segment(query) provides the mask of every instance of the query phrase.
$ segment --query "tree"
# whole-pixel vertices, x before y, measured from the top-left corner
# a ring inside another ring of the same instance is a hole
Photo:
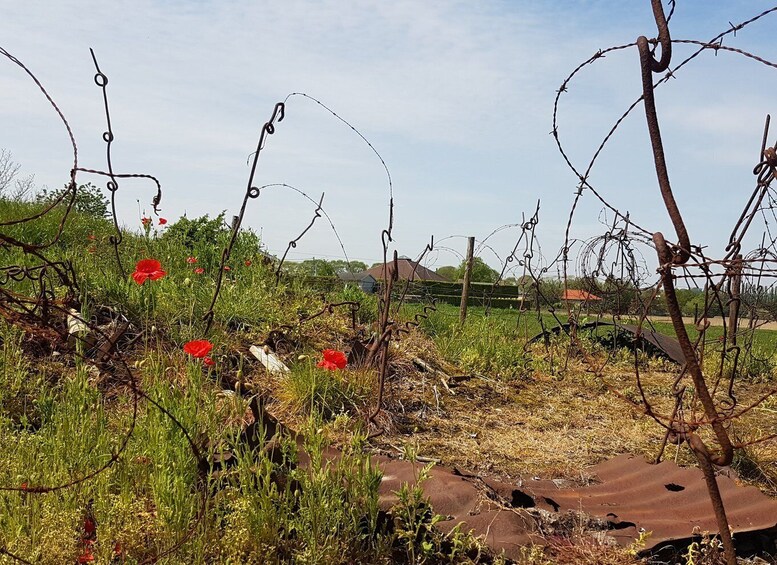
[[[474,257],[473,262],[471,276],[471,282],[493,283],[497,281],[499,276],[499,273],[490,267],[479,257]],[[466,261],[465,259],[456,270],[456,279],[463,279],[466,266]]]
[[[456,282],[457,278],[457,274],[458,270],[456,266],[445,266],[438,268],[435,272],[440,275],[446,278],[447,280]]]
[[[93,217],[106,218],[111,215],[109,211],[110,202],[102,193],[100,189],[90,183],[86,183],[77,187],[75,199],[73,207],[76,211]],[[36,195],[36,201],[45,205],[50,204],[61,199],[61,203],[65,205],[69,202],[70,196],[65,194],[70,190],[67,184],[62,189],[51,191],[44,188]]]
[[[310,276],[316,276],[333,277],[345,273],[358,273],[367,270],[367,266],[365,262],[355,260],[351,261],[341,260],[342,259],[328,261],[323,259],[314,259],[301,260],[301,262],[287,262],[287,270],[292,273]]]
[[[333,277],[337,276],[337,272],[331,264],[325,260],[321,259],[308,259],[303,261],[295,263],[289,263],[289,271],[295,274],[311,276],[328,277]]]
[[[193,251],[200,245],[211,243],[215,243],[222,235],[227,234],[230,230],[225,221],[225,211],[222,211],[219,215],[211,219],[207,214],[198,218],[190,219],[185,216],[181,218],[176,222],[168,226],[163,235],[161,240],[175,240],[183,244],[189,251]]]
[[[537,285],[534,280],[530,275],[523,275],[517,278],[511,277],[513,281],[509,283],[518,287],[523,295],[524,303],[524,307],[530,307],[536,303],[537,293]]]
[[[538,291],[540,298],[541,305],[546,306],[551,306],[558,303],[562,298],[564,286],[562,281],[558,279],[547,278],[545,279],[540,279],[538,285]]]
[[[675,291],[678,303],[684,316],[693,316],[694,312],[694,307],[691,301],[703,292],[699,289],[694,288],[692,289],[676,289]]]
[[[638,292],[636,287],[631,281],[617,278],[609,274],[605,281],[601,286],[600,294],[603,301],[602,305],[605,312],[621,315],[636,311],[637,298]]]
[[[34,187],[34,174],[23,178],[18,178],[21,165],[13,161],[11,152],[5,149],[0,149],[0,197],[4,197],[6,192],[10,191],[9,197],[14,200],[24,200]]]
[[[328,262],[337,274],[344,273],[357,273],[367,269],[366,263],[354,260],[350,261],[342,260],[333,260]]]

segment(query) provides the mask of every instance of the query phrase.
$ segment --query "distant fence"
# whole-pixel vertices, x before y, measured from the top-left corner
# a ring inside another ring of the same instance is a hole
[[[484,306],[489,305],[496,308],[509,308],[520,309],[524,302],[525,297],[518,286],[499,285],[495,287],[490,283],[471,283],[468,299],[468,306]],[[435,298],[438,302],[460,305],[463,287],[463,283],[453,282],[431,281],[412,281],[407,287],[406,300],[411,301],[427,301]],[[305,277],[304,282],[307,286],[322,292],[328,292],[340,290],[347,284],[359,284],[355,281],[344,281],[334,277]],[[399,296],[405,292],[406,281],[400,281],[394,285],[394,293]],[[380,280],[376,288],[376,292],[380,292]]]
[[[500,285],[494,286],[490,283],[471,283],[467,302],[469,306],[489,306],[499,308],[512,308],[519,309],[523,304],[525,297],[520,288],[516,286]],[[408,288],[408,296],[423,299],[435,298],[438,302],[460,305],[463,288],[463,283],[432,281],[413,281]],[[398,286],[403,289],[403,284]]]

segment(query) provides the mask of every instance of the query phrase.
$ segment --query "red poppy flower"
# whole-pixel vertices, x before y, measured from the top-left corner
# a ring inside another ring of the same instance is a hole
[[[167,219],[163,218],[164,217],[159,217],[158,222],[159,225],[164,225],[167,223]]]
[[[215,365],[215,361],[210,357],[204,357],[203,361],[204,365],[209,367]]]
[[[213,347],[212,343],[207,340],[193,340],[186,343],[183,347],[184,352],[191,355],[196,358],[202,358],[206,357]]]
[[[231,271],[231,267],[227,265],[225,265],[223,269],[226,271]]]
[[[143,217],[142,216],[141,221],[144,227],[151,225],[152,221],[152,219],[148,217]]]
[[[344,353],[336,350],[327,349],[322,352],[323,358],[316,366],[329,370],[343,369],[347,364],[347,359]]]
[[[90,248],[87,248],[88,253],[90,253],[92,254],[96,252],[96,247],[92,246],[88,247]]]
[[[90,234],[87,236],[88,240],[92,241],[96,240],[96,236],[94,234]]]
[[[158,280],[166,275],[166,271],[162,270],[160,261],[153,259],[144,259],[137,262],[134,274],[132,272],[132,277],[135,281],[137,283],[141,285],[148,279],[153,280]]]
[[[91,547],[87,546],[79,556],[77,561],[79,564],[90,563],[95,561],[95,557],[92,551]]]
[[[197,258],[192,256],[188,256],[190,257],[187,257],[186,262],[189,264],[193,264],[197,263]]]
[[[21,490],[26,492],[28,488],[28,483],[24,482],[20,485]]]
[[[250,267],[252,264],[253,263],[249,260],[246,260],[245,262],[245,266]]]
[[[198,267],[199,268],[195,268],[193,272],[196,274],[202,274],[205,272],[204,268]]]

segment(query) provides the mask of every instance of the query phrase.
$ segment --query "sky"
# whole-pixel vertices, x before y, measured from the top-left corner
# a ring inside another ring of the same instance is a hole
[[[648,0],[362,1],[328,0],[238,1],[181,0],[4,2],[0,45],[28,66],[50,93],[70,123],[78,145],[79,166],[106,170],[102,92],[95,84],[91,47],[109,81],[107,88],[114,136],[112,159],[115,172],[153,174],[164,189],[160,215],[172,222],[181,216],[237,214],[248,186],[249,158],[275,105],[297,91],[316,98],[359,131],[386,163],[394,190],[393,252],[416,258],[434,235],[436,249],[425,259],[428,268],[459,264],[469,235],[477,238],[481,256],[498,271],[520,235],[519,225],[540,204],[537,247],[548,261],[560,250],[579,180],[563,161],[551,134],[556,91],[572,70],[599,50],[657,35]],[[734,54],[705,52],[655,92],[672,186],[693,243],[721,256],[729,233],[754,186],[752,170],[758,160],[765,115],[776,110],[777,70]],[[287,99],[285,118],[266,141],[253,185],[289,184],[323,205],[349,258],[371,264],[382,259],[381,233],[389,218],[389,181],[381,160],[361,136],[308,97],[293,96]],[[559,100],[558,134],[574,165],[583,170],[614,122],[642,92],[636,47],[611,53],[579,72]],[[73,157],[64,127],[33,82],[16,65],[0,57],[0,143],[40,187],[58,188],[66,184]],[[607,146],[588,180],[613,205],[646,229],[675,237],[658,192],[641,104],[623,123]],[[269,251],[280,256],[312,219],[316,205],[291,189],[275,185],[248,202],[244,224],[256,231]],[[773,6],[756,0],[679,1],[669,27],[673,38],[705,40]],[[289,254],[289,260],[344,258],[340,242],[326,218],[320,218]],[[139,230],[141,216],[150,213],[154,188],[146,181],[122,181],[116,198],[122,224]],[[586,190],[572,218],[570,237],[581,241],[604,233],[613,216]],[[777,61],[773,38],[777,17],[773,14],[725,39],[723,43]],[[675,44],[672,67],[692,52],[692,46]],[[105,187],[105,179],[81,173],[79,180]],[[642,247],[648,270],[655,268],[654,250]]]

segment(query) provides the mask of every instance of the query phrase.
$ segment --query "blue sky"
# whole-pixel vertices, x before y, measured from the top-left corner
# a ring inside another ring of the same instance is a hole
[[[73,126],[82,167],[105,169],[104,125],[101,92],[93,83],[92,46],[107,77],[114,133],[113,158],[115,171],[157,175],[163,186],[162,215],[173,221],[181,215],[236,213],[242,200],[249,171],[246,162],[275,103],[295,91],[315,96],[360,130],[385,159],[394,182],[396,247],[401,255],[417,256],[432,235],[450,248],[431,255],[429,267],[458,263],[469,234],[481,240],[500,225],[517,223],[542,200],[537,236],[544,255],[554,257],[560,246],[578,180],[560,158],[551,135],[554,93],[571,70],[599,49],[656,35],[648,1],[395,1],[391,2],[301,1],[142,1],[16,2],[0,18],[0,45],[26,63],[47,88]],[[728,53],[704,54],[656,94],[672,184],[694,244],[709,245],[709,254],[720,254],[729,231],[751,191],[765,113],[776,111],[777,71]],[[309,100],[294,96],[261,157],[255,184],[288,183],[316,199],[325,191],[324,207],[336,226],[350,258],[372,263],[381,259],[380,234],[388,218],[388,185],[381,163],[357,135]],[[15,65],[0,60],[0,142],[41,186],[60,187],[66,182],[71,160],[65,131],[34,86]],[[614,121],[641,92],[637,51],[633,47],[602,59],[579,76],[561,98],[559,133],[573,160],[583,168]],[[616,206],[648,229],[673,234],[657,190],[641,106],[625,123],[604,153],[590,181]],[[249,204],[245,223],[258,231],[269,250],[278,253],[309,223],[315,206],[291,190],[273,187]],[[679,1],[671,25],[672,37],[704,40],[772,6],[756,1]],[[774,14],[726,39],[725,43],[777,61]],[[320,220],[288,258],[297,260],[309,257],[340,258],[343,253],[327,222]],[[145,183],[125,181],[119,192],[120,220],[130,227],[139,226],[138,201],[147,212],[153,189]],[[573,221],[573,237],[584,239],[603,232],[599,203],[586,194]],[[519,230],[506,228],[487,242],[502,259],[511,251]],[[674,62],[691,52],[689,46],[675,46]],[[493,252],[484,250],[483,258],[496,268],[500,262]],[[81,175],[80,182],[104,180]]]

